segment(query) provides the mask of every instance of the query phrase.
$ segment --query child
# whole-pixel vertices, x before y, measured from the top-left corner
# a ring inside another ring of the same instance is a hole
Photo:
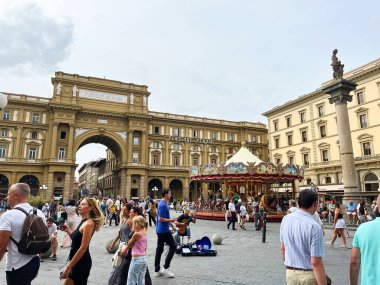
[[[143,216],[137,216],[132,219],[133,225],[134,233],[126,246],[125,245],[121,252],[127,252],[132,247],[132,259],[129,268],[128,274],[127,285],[145,285],[145,276],[147,268],[147,259],[146,255],[147,241],[146,232],[148,225]]]

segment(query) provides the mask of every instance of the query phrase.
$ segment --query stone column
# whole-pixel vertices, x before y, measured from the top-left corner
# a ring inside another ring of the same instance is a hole
[[[54,161],[57,157],[57,138],[58,128],[58,124],[56,121],[53,126],[52,136],[52,140],[50,146],[51,146],[50,159],[54,159]]]
[[[70,172],[66,172],[65,175],[64,185],[63,194],[63,201],[66,202],[68,201],[70,194],[71,174]]]
[[[149,164],[149,162],[147,160],[147,155],[148,149],[147,145],[148,145],[146,132],[142,132],[141,143],[141,160],[140,162],[145,165]]]
[[[189,197],[189,178],[186,177],[184,180],[183,191],[182,196],[183,194],[182,198],[183,200]]]
[[[208,188],[209,184],[207,183],[202,183],[202,194],[204,201],[207,201],[208,197]]]
[[[121,197],[126,198],[127,181],[127,170],[125,169],[121,169],[120,174],[120,190],[119,192]]]
[[[139,194],[140,198],[144,198],[148,195],[147,192],[146,178],[145,175],[140,175],[140,184],[139,188],[140,188]]]
[[[169,145],[170,141],[168,140],[166,141],[165,142],[165,160],[164,165],[169,166],[170,164],[170,154]]]
[[[14,154],[15,158],[19,158],[21,157],[21,153],[20,148],[21,148],[22,132],[22,128],[20,127],[18,127],[17,130],[16,140],[14,150]]]
[[[128,133],[128,142],[127,146],[128,152],[128,163],[132,163],[133,159],[133,148],[132,150],[133,144],[133,130],[130,130]]]
[[[74,124],[71,123],[70,126],[68,140],[68,144],[67,155],[66,159],[68,162],[72,162],[74,160],[73,155],[73,151],[74,133]]]
[[[46,193],[46,197],[48,200],[52,199],[53,195],[54,181],[54,172],[49,172],[48,175],[48,181]]]
[[[126,177],[126,187],[125,198],[130,199],[131,197],[131,175],[128,174]]]
[[[335,108],[337,117],[337,127],[339,139],[341,161],[342,165],[342,169],[344,189],[343,203],[345,204],[350,200],[359,201],[360,197],[360,193],[359,193],[354,159],[352,143],[350,126],[348,113],[347,102],[352,102],[352,97],[349,93],[356,89],[356,83],[342,79],[336,79],[329,85],[323,89],[323,93],[330,95],[329,100],[330,104],[335,104]]]
[[[169,178],[168,177],[164,177],[164,183],[163,188],[169,188]]]

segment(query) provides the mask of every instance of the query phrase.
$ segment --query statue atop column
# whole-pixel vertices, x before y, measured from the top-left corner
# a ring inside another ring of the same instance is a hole
[[[344,65],[340,63],[342,62],[340,61],[339,61],[336,55],[338,52],[338,50],[336,49],[333,50],[332,61],[331,65],[333,69],[333,77],[335,80],[342,79],[343,77],[344,69],[343,71]]]

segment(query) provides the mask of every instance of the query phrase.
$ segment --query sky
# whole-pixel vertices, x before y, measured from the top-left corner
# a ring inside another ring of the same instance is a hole
[[[380,13],[380,1],[322,0],[309,1],[301,0],[274,1],[244,0],[135,0],[106,1],[94,0],[0,0],[0,92],[20,93],[51,98],[53,90],[50,79],[57,70],[89,76],[101,77],[148,86],[151,93],[149,100],[149,110],[239,121],[268,122],[261,114],[279,105],[315,90],[332,77],[332,71],[330,66],[332,50],[338,48],[338,56],[347,71],[374,60],[380,58]],[[97,145],[88,145],[77,151],[77,162],[80,166],[85,162],[105,155],[105,147]]]

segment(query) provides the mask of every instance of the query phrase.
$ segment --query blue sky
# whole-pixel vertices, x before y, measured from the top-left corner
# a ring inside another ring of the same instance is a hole
[[[36,1],[0,0],[0,35],[2,42],[0,49],[0,91],[29,94],[34,96],[51,97],[53,89],[49,80],[56,70],[90,76],[95,76],[147,85],[151,93],[149,104],[150,110],[240,121],[267,122],[261,113],[320,87],[322,82],[330,79],[332,73],[330,65],[332,49],[339,48],[338,56],[347,71],[376,59],[380,57],[380,24],[380,1],[293,1],[203,0],[185,1],[179,0],[99,1]],[[81,164],[86,160],[104,155],[102,148],[87,146],[77,152],[77,162]]]

